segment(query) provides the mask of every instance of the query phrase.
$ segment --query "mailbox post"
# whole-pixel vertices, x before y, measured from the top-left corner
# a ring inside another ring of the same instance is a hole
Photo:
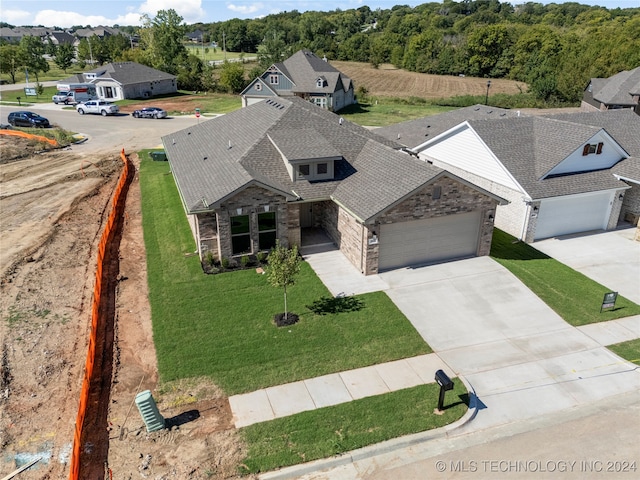
[[[439,384],[440,388],[438,407],[437,406],[438,411],[442,411],[443,407],[445,392],[453,389],[454,385],[453,381],[452,381],[444,371],[440,369],[436,371],[435,376],[435,381]]]

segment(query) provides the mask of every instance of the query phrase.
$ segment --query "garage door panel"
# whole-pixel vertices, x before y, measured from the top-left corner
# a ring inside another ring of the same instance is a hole
[[[466,213],[428,219],[423,219],[387,225],[382,225],[379,238],[380,243],[379,270],[391,269],[409,265],[422,264],[475,255],[477,250],[480,224],[480,212]]]
[[[611,194],[607,192],[590,195],[544,200],[541,205],[536,224],[535,240],[540,239],[606,228],[610,211]]]

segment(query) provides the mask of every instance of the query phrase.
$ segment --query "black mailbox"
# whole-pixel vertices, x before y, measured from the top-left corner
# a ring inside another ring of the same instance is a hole
[[[453,382],[443,370],[437,370],[435,374],[435,380],[440,386],[444,391],[452,390],[454,386]]]
[[[435,381],[439,384],[440,388],[438,404],[437,411],[436,413],[442,413],[443,409],[444,399],[446,391],[452,390],[454,386],[453,382],[444,371],[440,369],[436,371],[435,376]]]

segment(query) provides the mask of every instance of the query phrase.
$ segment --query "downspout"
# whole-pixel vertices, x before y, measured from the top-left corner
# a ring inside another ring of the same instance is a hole
[[[361,273],[363,273],[364,275],[363,268],[363,257],[365,252],[364,245],[364,224],[361,224],[361,256],[360,267]]]
[[[531,212],[531,208],[532,204],[530,199],[529,201],[525,201],[526,206],[527,206],[526,210],[526,214],[524,218],[520,241],[525,242],[524,238],[525,236],[526,229],[528,225],[530,218]]]

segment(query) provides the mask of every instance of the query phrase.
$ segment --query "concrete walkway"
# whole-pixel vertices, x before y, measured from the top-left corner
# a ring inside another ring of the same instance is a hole
[[[446,365],[434,354],[429,354],[347,371],[263,389],[253,392],[229,397],[234,423],[237,428],[314,409],[335,405],[367,397],[391,392],[424,384],[434,383],[434,373],[441,368],[451,375]]]

